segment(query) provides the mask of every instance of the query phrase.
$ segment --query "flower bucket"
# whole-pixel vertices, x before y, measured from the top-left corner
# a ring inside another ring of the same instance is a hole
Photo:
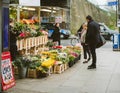
[[[71,67],[74,65],[74,61],[70,61],[68,64],[70,68]]]
[[[18,67],[19,77],[20,79],[25,78],[26,78],[27,71],[27,67]]]

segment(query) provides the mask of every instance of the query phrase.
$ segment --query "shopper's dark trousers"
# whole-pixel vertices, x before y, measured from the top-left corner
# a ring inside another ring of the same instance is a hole
[[[89,44],[90,51],[92,56],[92,64],[90,65],[95,66],[96,66],[96,44]]]
[[[86,58],[90,59],[91,55],[90,57],[90,51],[89,46],[84,43],[82,43],[84,54],[84,59],[88,59]],[[88,58],[87,56],[88,53]]]

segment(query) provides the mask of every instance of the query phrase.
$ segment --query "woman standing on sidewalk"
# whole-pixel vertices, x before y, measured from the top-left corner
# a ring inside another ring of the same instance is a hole
[[[55,26],[54,31],[52,35],[53,42],[57,42],[59,46],[60,44],[60,34],[59,23],[56,23]]]
[[[90,61],[90,55],[91,57],[89,48],[88,44],[85,43],[85,41],[87,30],[87,23],[84,23],[82,26],[83,30],[82,28],[81,35],[81,45],[83,46],[84,56],[84,62],[82,63],[88,63],[89,59]],[[87,57],[87,53],[88,55],[88,60]]]

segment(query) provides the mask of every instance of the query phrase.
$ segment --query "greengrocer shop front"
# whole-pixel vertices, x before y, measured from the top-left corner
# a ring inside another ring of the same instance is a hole
[[[61,30],[62,29],[70,29],[70,0],[41,0],[41,23],[44,24],[60,23]]]

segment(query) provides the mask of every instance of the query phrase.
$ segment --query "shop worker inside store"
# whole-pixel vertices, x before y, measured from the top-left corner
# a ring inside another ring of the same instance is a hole
[[[59,23],[56,23],[54,29],[54,31],[52,35],[53,42],[58,43],[58,45],[62,44],[60,42],[60,32]]]

